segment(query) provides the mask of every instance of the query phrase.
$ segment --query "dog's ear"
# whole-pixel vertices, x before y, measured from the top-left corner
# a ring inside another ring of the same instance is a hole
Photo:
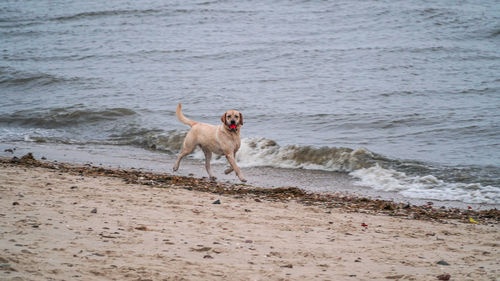
[[[242,126],[243,124],[243,117],[242,113],[239,113],[240,119],[239,121]]]
[[[225,113],[221,116],[221,120],[223,124],[226,124],[226,113],[228,112],[223,112]]]

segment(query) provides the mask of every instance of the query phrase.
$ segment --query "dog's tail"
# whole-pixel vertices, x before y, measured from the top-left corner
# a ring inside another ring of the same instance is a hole
[[[182,112],[182,107],[180,103],[179,103],[176,110],[176,115],[179,121],[183,123],[184,124],[188,125],[191,127],[197,123],[198,122],[189,119],[184,116]]]

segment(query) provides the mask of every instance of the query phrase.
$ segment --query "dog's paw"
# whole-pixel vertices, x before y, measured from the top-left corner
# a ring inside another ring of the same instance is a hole
[[[247,182],[247,179],[245,178],[240,178],[240,181],[243,182]]]
[[[233,168],[229,168],[224,171],[224,172],[226,175],[232,172],[233,172]]]
[[[210,181],[215,182],[217,179],[218,178],[214,176],[210,176],[209,180],[210,178]]]

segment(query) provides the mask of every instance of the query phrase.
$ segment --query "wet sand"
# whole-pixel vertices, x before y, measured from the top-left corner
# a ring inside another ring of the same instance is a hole
[[[451,276],[450,280],[497,280],[500,276],[500,231],[498,210],[476,211],[406,205],[385,201],[351,197],[343,194],[333,195],[307,193],[295,188],[262,189],[244,185],[211,182],[200,179],[142,172],[131,170],[117,170],[39,161],[26,157],[14,161],[2,159],[0,170],[0,280],[441,280]]]

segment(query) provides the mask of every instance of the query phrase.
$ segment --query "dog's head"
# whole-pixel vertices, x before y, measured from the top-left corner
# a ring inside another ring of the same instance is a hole
[[[239,128],[239,127],[243,125],[243,116],[239,111],[233,110],[229,110],[222,115],[221,120],[224,125],[231,131],[235,131],[236,132]]]

